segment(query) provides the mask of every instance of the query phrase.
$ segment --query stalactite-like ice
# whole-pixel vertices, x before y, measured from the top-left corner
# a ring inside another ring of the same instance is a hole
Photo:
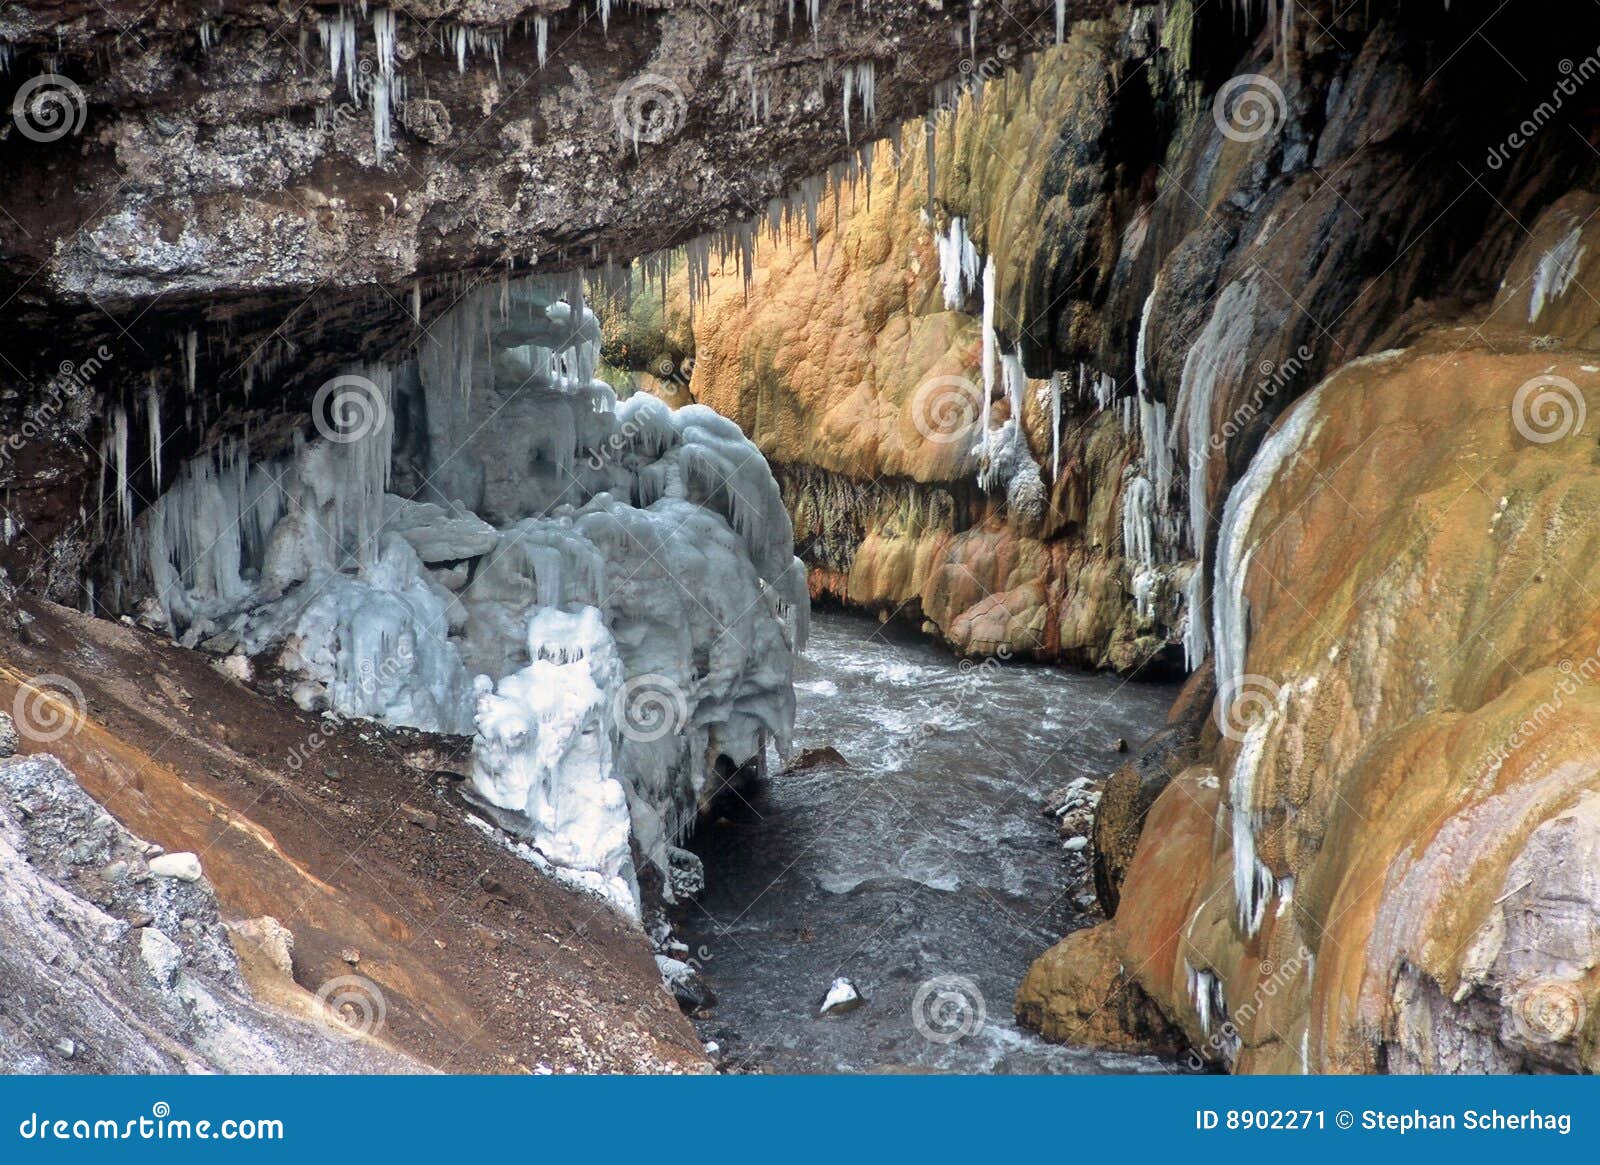
[[[1574,223],[1569,232],[1544,254],[1537,265],[1530,287],[1528,320],[1530,325],[1536,324],[1547,303],[1563,297],[1572,284],[1584,259],[1586,248],[1582,246],[1583,228],[1582,223]]]
[[[1252,539],[1266,532],[1252,530],[1256,512],[1272,481],[1293,455],[1313,438],[1321,422],[1320,387],[1295,404],[1263,443],[1229,497],[1220,523],[1213,600],[1215,669],[1220,715],[1228,716],[1226,703],[1239,696],[1245,683],[1248,642],[1248,608],[1244,587],[1254,549]],[[1234,883],[1240,929],[1253,937],[1265,916],[1266,904],[1274,888],[1274,878],[1257,857],[1255,792],[1257,772],[1273,723],[1272,717],[1263,716],[1249,725],[1234,761],[1227,797],[1232,808]]]
[[[1246,371],[1259,296],[1257,283],[1253,279],[1229,284],[1218,296],[1209,319],[1186,356],[1178,397],[1172,440],[1175,444],[1181,434],[1186,462],[1189,511],[1189,549],[1197,563],[1186,590],[1188,612],[1184,643],[1189,669],[1198,668],[1208,650],[1209,613],[1206,606],[1207,541],[1210,532],[1209,487],[1214,399],[1219,386],[1225,390],[1239,383]]]
[[[957,215],[951,219],[945,235],[936,235],[936,244],[939,257],[944,306],[949,310],[961,310],[970,296],[978,289],[982,261],[966,230],[966,220]]]
[[[647,394],[622,400],[596,376],[601,332],[577,276],[478,289],[430,327],[413,363],[352,370],[344,379],[369,388],[372,423],[356,441],[300,440],[274,457],[257,462],[237,443],[192,461],[134,527],[131,566],[185,643],[229,629],[251,655],[271,651],[281,666],[322,687],[334,713],[477,736],[474,787],[486,810],[556,871],[636,912],[627,828],[647,858],[662,867],[722,775],[763,761],[768,744],[786,751],[793,718],[792,657],[803,642],[809,600],[788,517],[768,465],[735,424],[700,405],[674,410]]]

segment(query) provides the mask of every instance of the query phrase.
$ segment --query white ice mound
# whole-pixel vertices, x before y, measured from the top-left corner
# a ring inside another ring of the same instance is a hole
[[[625,791],[615,772],[617,731],[611,709],[623,685],[623,670],[614,642],[598,608],[586,605],[573,615],[547,607],[530,618],[526,642],[532,663],[491,686],[487,676],[479,676],[473,760],[473,786],[479,797],[526,825],[517,831],[551,863],[568,871],[593,873],[614,902],[635,904],[637,891],[630,851],[630,815]]]
[[[413,362],[355,369],[335,379],[334,420],[260,458],[241,440],[194,460],[134,525],[119,603],[131,611],[151,596],[184,642],[232,630],[252,655],[267,652],[304,681],[296,696],[307,706],[434,731],[475,735],[474,792],[522,846],[608,898],[637,902],[629,832],[672,895],[671,851],[729,774],[763,763],[768,744],[786,752],[793,719],[792,659],[804,639],[809,612],[805,568],[793,557],[793,531],[768,464],[735,424],[701,405],[674,410],[647,394],[622,400],[597,376],[600,330],[577,279],[480,289],[428,328]]]

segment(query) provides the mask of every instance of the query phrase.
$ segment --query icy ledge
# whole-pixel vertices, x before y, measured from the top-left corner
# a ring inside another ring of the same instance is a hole
[[[413,361],[351,370],[318,392],[316,430],[270,458],[253,457],[247,441],[232,442],[191,463],[128,530],[126,564],[113,600],[191,645],[223,634],[302,679],[295,696],[304,708],[474,737],[473,798],[517,847],[637,919],[640,908],[635,852],[659,868],[665,897],[672,900],[674,849],[724,778],[787,748],[793,720],[792,662],[804,639],[809,607],[804,568],[793,556],[793,531],[767,463],[733,423],[698,405],[676,410],[645,394],[622,400],[597,377],[600,327],[576,279],[557,285],[532,281],[479,291],[430,327]]]

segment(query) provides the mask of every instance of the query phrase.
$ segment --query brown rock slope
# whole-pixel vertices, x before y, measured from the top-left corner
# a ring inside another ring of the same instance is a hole
[[[645,937],[613,916],[599,901],[554,884],[470,826],[445,790],[453,781],[439,757],[452,741],[321,720],[221,677],[205,657],[133,628],[22,598],[0,623],[0,707],[15,710],[23,752],[49,752],[62,760],[89,793],[132,832],[172,850],[198,854],[226,922],[273,917],[293,934],[293,986],[285,985],[271,958],[244,958],[243,968],[258,998],[298,1014],[317,1011],[311,996],[342,976],[359,976],[374,985],[384,1001],[384,1021],[376,1034],[423,1065],[448,1071],[695,1071],[705,1067],[699,1042],[663,987]]]

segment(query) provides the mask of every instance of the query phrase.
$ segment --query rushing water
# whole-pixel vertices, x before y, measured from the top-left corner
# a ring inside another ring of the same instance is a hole
[[[1004,662],[959,663],[934,645],[858,617],[818,612],[809,649],[798,670],[796,750],[834,747],[849,767],[825,764],[772,777],[715,824],[702,825],[693,844],[705,860],[708,885],[698,909],[681,929],[720,1000],[700,1029],[733,1062],[772,1071],[819,1072],[913,1069],[972,1072],[1097,1072],[1162,1070],[1158,1061],[1051,1046],[1014,1025],[1012,998],[1030,961],[1073,927],[1077,914],[1067,892],[1067,855],[1039,807],[1050,791],[1081,775],[1101,777],[1116,763],[1110,745],[1119,736],[1135,744],[1162,723],[1172,688],[1126,683],[1112,677]],[[835,975],[851,978],[867,1002],[847,1014],[820,1017],[819,1003]]]

